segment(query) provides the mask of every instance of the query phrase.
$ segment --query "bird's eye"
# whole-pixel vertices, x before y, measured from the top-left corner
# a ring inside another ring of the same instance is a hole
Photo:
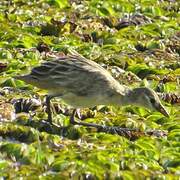
[[[155,103],[155,99],[151,98],[150,101],[153,105]]]

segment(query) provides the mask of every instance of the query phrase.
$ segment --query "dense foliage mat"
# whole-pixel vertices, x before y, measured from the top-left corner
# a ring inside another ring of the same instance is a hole
[[[180,4],[173,0],[144,0],[140,1],[132,0],[91,0],[87,1],[75,0],[13,0],[0,2],[0,122],[0,177],[7,179],[15,179],[28,177],[32,179],[133,179],[145,179],[149,177],[153,179],[178,179],[180,175],[180,92],[180,19],[179,11]],[[82,120],[110,126],[120,126],[126,128],[136,128],[144,132],[151,130],[159,130],[168,132],[167,137],[158,137],[141,134],[136,138],[128,138],[122,135],[99,132],[95,129],[69,125],[69,119],[72,109],[58,99],[54,99],[54,126],[46,125],[46,107],[44,103],[45,92],[15,79],[12,76],[28,73],[31,68],[48,59],[66,54],[74,50],[86,57],[97,62],[110,71],[115,78],[122,83],[132,87],[145,86],[152,88],[158,92],[170,114],[170,119],[156,112],[151,112],[139,107],[110,107],[102,106],[81,110],[81,116]]]

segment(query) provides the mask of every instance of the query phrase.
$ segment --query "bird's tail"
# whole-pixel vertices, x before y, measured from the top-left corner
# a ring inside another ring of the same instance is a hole
[[[21,80],[27,82],[28,82],[29,77],[27,76],[29,75],[25,75],[21,76],[20,75],[12,77],[18,80]]]

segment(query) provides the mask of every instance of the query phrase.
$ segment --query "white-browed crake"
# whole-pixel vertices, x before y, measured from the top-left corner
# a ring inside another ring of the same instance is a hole
[[[74,111],[70,119],[71,124],[88,125],[88,123],[80,122],[75,121],[75,115],[78,108],[88,107],[92,107],[98,105],[136,105],[144,107],[149,109],[158,111],[164,115],[168,117],[169,115],[165,109],[156,93],[151,89],[143,87],[132,89],[126,86],[122,85],[116,80],[112,77],[110,73],[95,62],[87,59],[81,56],[75,55],[67,55],[46,62],[37,67],[33,68],[30,74],[22,76],[16,76],[17,79],[22,80],[39,88],[48,90],[48,95],[46,99],[47,106],[48,120],[52,124],[52,118],[50,106],[50,100],[55,97],[59,97],[63,99],[66,103],[74,107]]]

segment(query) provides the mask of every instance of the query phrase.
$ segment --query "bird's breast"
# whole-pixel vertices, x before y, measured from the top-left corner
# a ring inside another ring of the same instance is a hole
[[[71,93],[67,93],[60,97],[66,102],[66,103],[76,108],[77,108],[93,107],[97,105],[101,105],[105,104],[104,97],[100,95],[86,96],[81,96]]]

